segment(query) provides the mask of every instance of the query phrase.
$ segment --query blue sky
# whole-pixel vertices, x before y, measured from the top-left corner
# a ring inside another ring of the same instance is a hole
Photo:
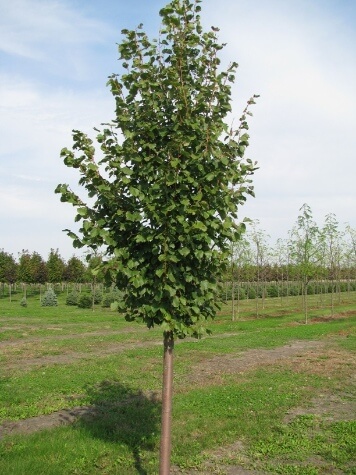
[[[238,119],[246,101],[254,93],[261,95],[250,123],[251,144],[247,155],[260,164],[254,178],[256,196],[240,209],[240,216],[257,219],[272,239],[285,238],[296,220],[299,208],[306,202],[310,205],[320,225],[327,213],[335,213],[341,225],[346,222],[356,228],[356,1],[347,0],[203,0],[202,20],[207,29],[212,25],[220,27],[220,40],[228,43],[222,54],[223,63],[237,61],[239,65],[236,83],[233,89],[233,117]],[[75,128],[91,134],[94,127],[113,118],[114,103],[105,85],[108,75],[119,70],[117,46],[122,28],[133,28],[142,22],[150,36],[157,36],[159,25],[159,9],[165,5],[165,0],[5,0],[0,1],[0,247],[15,255],[23,249],[40,252],[45,258],[51,248],[58,248],[66,259],[74,253],[70,240],[61,229],[73,228],[74,209],[70,205],[61,203],[53,191],[57,184],[65,182],[74,185],[79,177],[66,168],[59,157],[60,148],[71,145],[71,130]]]

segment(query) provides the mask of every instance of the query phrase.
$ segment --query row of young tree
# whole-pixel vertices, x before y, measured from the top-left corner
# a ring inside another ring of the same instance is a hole
[[[67,262],[62,258],[58,250],[51,249],[46,261],[37,251],[31,253],[27,250],[23,250],[16,259],[12,254],[8,253],[4,250],[0,250],[0,283],[13,284],[17,282],[28,284],[61,283],[61,282],[82,283],[93,281],[92,269],[96,267],[100,261],[101,256],[91,257],[88,263],[73,255]],[[101,279],[100,275],[96,280]]]
[[[269,237],[260,227],[258,221],[252,221],[248,227],[246,232],[239,241],[231,245],[231,263],[225,277],[225,282],[238,283],[277,283],[300,282],[305,295],[308,290],[308,285],[313,281],[326,281],[331,285],[337,286],[342,281],[356,281],[356,230],[347,224],[342,230],[334,214],[328,214],[322,226],[318,226],[314,220],[310,206],[303,204],[296,223],[290,231],[287,239],[278,239],[274,246],[269,245]],[[18,282],[27,284],[62,283],[80,283],[103,282],[103,277],[100,273],[93,276],[93,270],[99,265],[101,258],[100,254],[90,258],[88,262],[74,255],[66,262],[60,255],[59,250],[51,249],[46,261],[38,252],[21,251],[16,261],[13,255],[0,249],[0,283],[11,284]]]
[[[307,320],[307,295],[313,293],[331,293],[331,308],[334,303],[333,295],[344,290],[354,290],[354,283],[356,279],[356,230],[347,224],[342,230],[335,215],[331,213],[325,216],[323,226],[318,226],[313,217],[312,210],[308,204],[304,204],[300,209],[300,213],[295,224],[289,232],[287,239],[278,239],[274,247],[270,246],[268,242],[268,235],[260,229],[258,221],[252,221],[248,231],[239,241],[231,245],[231,256],[230,267],[225,277],[226,282],[230,283],[230,291],[233,302],[240,299],[240,292],[246,290],[246,284],[254,283],[253,289],[257,299],[269,296],[267,289],[271,289],[271,283],[275,283],[276,296],[303,295],[304,312]],[[233,305],[233,314],[235,310]]]

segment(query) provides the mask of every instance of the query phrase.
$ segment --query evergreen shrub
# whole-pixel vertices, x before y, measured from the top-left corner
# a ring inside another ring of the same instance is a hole
[[[236,299],[238,295],[239,299],[240,300],[245,300],[246,298],[246,292],[244,288],[240,287],[239,290],[236,290],[236,293],[235,295]]]
[[[93,300],[91,295],[87,294],[82,294],[79,299],[77,304],[79,308],[91,308],[93,303]]]
[[[300,290],[299,286],[293,285],[289,287],[289,295],[292,296],[296,296],[300,295]]]
[[[311,284],[307,286],[307,294],[310,295],[314,295],[315,293],[315,286]]]
[[[43,297],[41,302],[41,306],[56,306],[58,305],[57,296],[52,288],[49,288],[45,293]]]
[[[254,288],[252,287],[251,286],[248,290],[247,295],[248,295],[248,299],[255,299],[256,297],[256,292]]]
[[[341,282],[340,285],[340,291],[342,292],[346,292],[348,287],[346,282]]]
[[[279,295],[279,293],[278,286],[274,284],[267,286],[267,293],[268,297],[278,297]]]
[[[110,308],[112,303],[121,301],[122,299],[122,294],[118,289],[114,288],[107,293],[105,293],[102,299],[102,307],[106,308]]]
[[[92,294],[94,302],[94,304],[100,304],[102,302],[103,298],[103,294],[99,289],[95,289],[93,294]]]
[[[76,291],[72,291],[74,292],[69,293],[66,299],[66,305],[73,306],[79,305],[78,304],[78,294]]]

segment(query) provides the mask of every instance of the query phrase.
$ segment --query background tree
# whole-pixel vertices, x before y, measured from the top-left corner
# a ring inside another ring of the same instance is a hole
[[[96,283],[103,283],[105,279],[104,271],[102,267],[103,257],[101,253],[95,252],[87,255],[87,260],[88,264],[86,268],[85,277],[85,281],[93,284]],[[107,278],[110,280],[110,277]]]
[[[64,280],[68,282],[77,283],[81,283],[85,282],[86,272],[87,272],[87,268],[81,259],[73,255],[67,262],[64,272]]]
[[[329,282],[329,291],[331,294],[331,312],[333,315],[334,307],[334,294],[337,286],[340,293],[340,280],[341,270],[340,266],[342,254],[341,241],[342,236],[339,230],[339,224],[334,213],[329,213],[325,218],[324,226],[321,231],[321,237],[323,245],[324,263],[327,273],[327,278]]]
[[[48,282],[53,283],[59,283],[64,280],[64,276],[66,265],[64,261],[60,255],[58,249],[51,249],[47,260]]]
[[[348,291],[350,291],[350,287],[351,281],[356,279],[356,271],[355,273],[356,265],[356,229],[352,228],[348,223],[345,229],[344,242],[345,240],[344,247],[343,258],[345,265],[347,269],[347,275],[345,276],[348,280]]]
[[[297,223],[292,229],[290,233],[289,245],[291,257],[299,275],[301,286],[305,319],[306,324],[308,321],[308,308],[307,299],[309,282],[317,275],[318,267],[322,259],[322,243],[320,239],[320,231],[313,218],[311,209],[309,205],[305,204],[300,208],[301,213],[297,219]]]
[[[251,247],[250,243],[245,235],[243,235],[240,240],[232,243],[231,246],[231,267],[232,289],[232,320],[235,321],[235,313],[239,316],[240,307],[240,303],[242,288],[241,286],[244,273],[243,274],[243,270],[250,265],[252,259],[251,252]],[[237,304],[235,309],[235,294],[237,298]],[[235,291],[237,286],[237,293]],[[246,291],[243,289],[244,293]]]
[[[97,251],[86,256],[88,263],[85,276],[86,276],[86,282],[90,282],[91,286],[92,296],[92,309],[94,310],[95,301],[97,300],[97,304],[102,298],[102,289],[98,289],[96,285],[104,282],[105,272],[105,267],[102,266],[103,260],[102,254]],[[112,284],[112,281],[108,275],[108,284]]]
[[[19,281],[23,284],[24,297],[26,297],[26,291],[27,293],[26,284],[33,283],[33,264],[31,259],[31,255],[28,250],[23,250],[19,256],[18,273],[18,277]]]
[[[45,262],[40,254],[36,252],[33,252],[31,256],[31,267],[32,279],[32,283],[44,284],[46,283],[48,279],[48,275],[46,262]]]
[[[200,1],[174,0],[160,11],[162,23],[159,39],[151,41],[139,25],[136,31],[123,30],[124,39],[119,46],[120,58],[126,74],[110,76],[109,83],[116,102],[116,117],[112,124],[107,125],[97,136],[103,156],[98,164],[95,160],[95,150],[92,140],[81,131],[74,131],[74,152],[64,148],[61,154],[67,166],[78,169],[81,176],[80,182],[94,201],[91,206],[64,184],[58,185],[56,192],[61,194],[61,201],[72,203],[77,209],[76,221],[81,221],[80,235],[68,231],[76,247],[87,246],[93,250],[102,249],[106,258],[101,265],[111,272],[114,281],[123,294],[123,306],[127,319],[144,322],[149,328],[160,324],[164,335],[164,358],[161,457],[161,474],[169,474],[171,402],[174,337],[199,336],[205,332],[205,322],[214,316],[218,307],[216,299],[217,282],[228,262],[229,243],[240,238],[241,226],[235,223],[238,208],[253,192],[249,177],[255,171],[255,164],[243,158],[248,141],[246,116],[254,99],[249,101],[236,130],[228,127],[224,121],[231,108],[231,84],[235,77],[236,63],[232,63],[226,70],[220,70],[218,53],[224,46],[218,43],[215,27],[204,33],[200,21]]]
[[[18,266],[12,254],[7,253],[2,249],[0,252],[0,281],[3,285],[3,296],[4,294],[4,287],[5,283],[9,285],[9,298],[11,302],[11,286],[16,282],[17,278],[18,270]]]
[[[281,304],[284,297],[288,298],[289,284],[289,250],[287,241],[282,239],[278,239],[273,249],[273,256],[274,262],[277,268],[275,276],[279,290],[279,295],[281,298]]]
[[[268,258],[268,253],[267,236],[264,230],[259,229],[259,220],[254,220],[256,221],[252,221],[251,228],[248,234],[251,244],[251,248],[256,269],[255,277],[256,279],[256,314],[258,317],[259,311],[259,297],[262,296],[262,305],[264,309],[264,302],[266,294],[266,273]]]

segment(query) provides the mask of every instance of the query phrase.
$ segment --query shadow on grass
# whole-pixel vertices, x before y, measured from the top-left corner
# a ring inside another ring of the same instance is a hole
[[[135,467],[139,475],[146,475],[147,473],[143,466],[141,455],[142,451],[152,451],[156,449],[158,429],[160,420],[161,404],[156,393],[148,395],[140,391],[133,390],[117,382],[105,381],[94,387],[87,388],[91,409],[88,413],[79,418],[77,425],[88,431],[92,437],[98,438],[103,440],[126,445],[133,455]]]

